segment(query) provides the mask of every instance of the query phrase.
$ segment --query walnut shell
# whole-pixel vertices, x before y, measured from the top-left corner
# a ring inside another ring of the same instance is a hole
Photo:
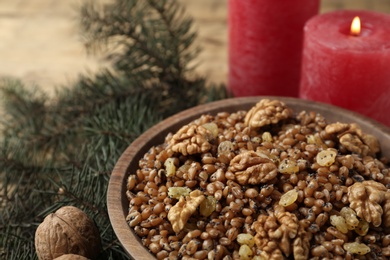
[[[38,227],[35,234],[35,244],[37,255],[40,260],[51,260],[66,254],[74,254],[83,256],[92,259],[96,258],[100,251],[101,245],[100,236],[98,230],[93,221],[88,215],[78,208],[71,206],[66,206],[59,209],[54,213],[48,215]]]
[[[83,256],[72,254],[65,254],[61,256],[54,259],[55,260],[87,260],[89,259]]]

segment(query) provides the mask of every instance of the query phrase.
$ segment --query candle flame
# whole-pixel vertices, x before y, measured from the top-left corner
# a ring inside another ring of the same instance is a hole
[[[360,19],[357,15],[353,20],[351,26],[351,35],[358,36],[360,34],[361,30],[361,24]]]

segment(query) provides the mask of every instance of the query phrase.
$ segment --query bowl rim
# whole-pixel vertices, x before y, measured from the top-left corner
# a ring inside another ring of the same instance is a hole
[[[330,110],[341,116],[348,116],[351,120],[349,122],[343,118],[343,122],[350,123],[355,122],[360,125],[364,125],[363,130],[377,133],[381,133],[386,139],[390,140],[390,128],[374,120],[352,111],[324,103],[301,99],[292,97],[270,96],[255,96],[251,97],[229,98],[196,106],[180,112],[165,119],[156,124],[147,130],[131,143],[127,147],[118,160],[111,174],[107,191],[107,207],[110,221],[113,229],[118,239],[131,258],[136,259],[156,259],[156,257],[150,253],[146,247],[142,246],[140,239],[129,226],[126,220],[128,206],[123,199],[126,193],[127,178],[129,177],[130,159],[136,157],[140,158],[145,154],[138,151],[140,145],[145,146],[145,142],[149,144],[149,149],[153,144],[152,139],[163,134],[164,136],[173,130],[166,131],[172,127],[178,128],[204,114],[214,114],[227,111],[229,107],[236,107],[244,104],[249,105],[253,105],[263,99],[276,99],[285,102],[287,105],[292,104],[298,106],[306,107],[306,109],[299,109],[295,112],[306,110],[309,105],[311,111],[322,113]],[[390,143],[385,147],[390,151]],[[139,243],[134,243],[134,241],[139,241]],[[186,122],[182,121],[183,117]],[[381,146],[381,150],[385,149]]]

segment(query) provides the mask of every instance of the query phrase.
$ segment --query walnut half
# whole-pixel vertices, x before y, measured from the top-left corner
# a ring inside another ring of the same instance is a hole
[[[264,126],[272,124],[276,124],[280,121],[291,117],[293,113],[291,109],[286,106],[284,102],[277,100],[263,99],[257,103],[253,108],[249,110],[245,118],[245,124],[250,127],[254,129],[260,128]]]
[[[380,151],[380,147],[378,139],[374,136],[369,134],[364,133],[358,125],[354,123],[350,124],[346,124],[337,122],[337,123],[330,124],[326,126],[325,130],[327,134],[337,134],[340,144],[344,147],[349,151],[353,153],[360,154],[364,156],[369,155],[374,155]]]
[[[273,179],[277,176],[277,167],[272,161],[272,160],[259,155],[253,151],[248,151],[239,154],[234,157],[230,162],[228,170],[234,174],[236,179],[239,184],[244,185],[249,184],[256,185],[261,183],[265,183]]]
[[[369,181],[357,182],[352,185],[353,186],[348,187],[348,199],[350,203],[350,207],[354,210],[359,217],[374,225],[376,227],[380,226],[382,222],[382,218],[383,210],[380,204],[384,201],[386,197],[387,189],[384,185],[376,181],[368,180]]]
[[[214,137],[212,132],[206,128],[202,126],[198,125],[185,125],[175,134],[172,137],[169,141],[169,145],[172,151],[180,153],[185,156],[189,155],[202,153],[206,152],[210,150],[212,146],[209,141],[211,141]]]
[[[179,200],[169,211],[167,216],[172,226],[173,230],[177,233],[181,231],[184,227],[188,220],[205,198],[204,194],[199,190],[195,190],[191,192],[190,191],[189,196],[181,196]]]
[[[293,253],[297,254],[300,253],[307,255],[309,246],[306,240],[301,236],[305,234],[299,231],[299,223],[296,215],[286,211],[282,206],[276,205],[273,211],[269,211],[269,216],[263,215],[259,215],[258,219],[252,225],[252,226],[256,232],[255,239],[256,244],[260,250],[264,251],[265,255],[270,257],[270,259],[277,259],[276,256],[282,256],[283,254],[288,257]]]

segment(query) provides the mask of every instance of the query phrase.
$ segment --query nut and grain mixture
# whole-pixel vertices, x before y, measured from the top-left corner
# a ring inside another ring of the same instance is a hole
[[[380,145],[375,137],[362,131],[357,124],[336,123],[328,124],[325,118],[319,114],[303,111],[296,114],[281,101],[263,99],[248,111],[238,111],[234,113],[223,112],[216,115],[204,115],[166,137],[165,142],[150,149],[139,162],[139,169],[129,176],[127,196],[129,200],[128,222],[147,248],[159,259],[386,259],[390,258],[390,177],[389,168],[385,160],[380,158]]]

